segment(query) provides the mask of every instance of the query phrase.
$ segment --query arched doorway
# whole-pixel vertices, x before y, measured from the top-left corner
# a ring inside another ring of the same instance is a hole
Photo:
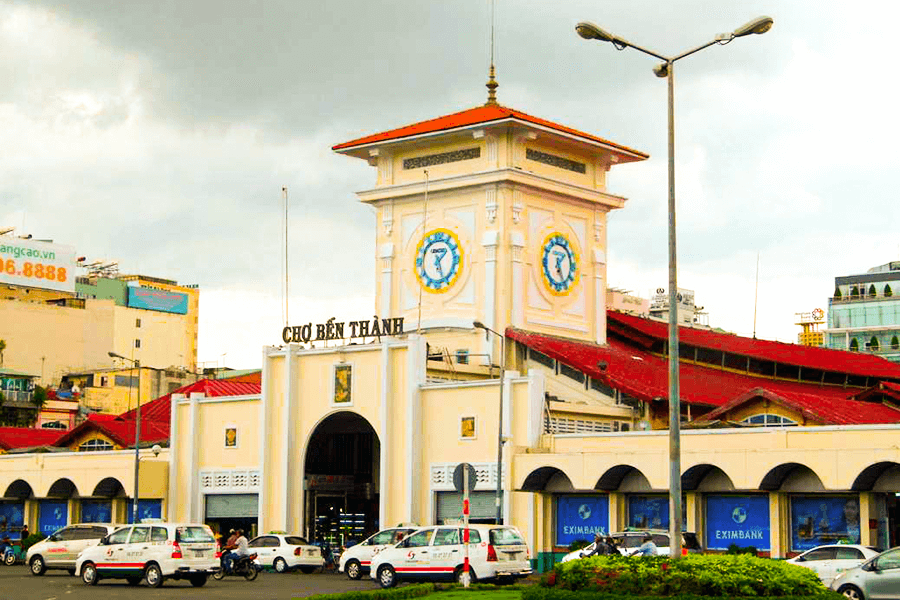
[[[380,528],[379,501],[380,477],[380,443],[373,427],[364,417],[350,411],[340,411],[327,416],[313,431],[309,438],[304,459],[305,518],[306,534],[311,540],[326,542],[334,546],[344,545],[349,541],[358,541]]]

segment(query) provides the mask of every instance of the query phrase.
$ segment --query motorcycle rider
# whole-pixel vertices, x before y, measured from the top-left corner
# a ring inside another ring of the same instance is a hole
[[[234,543],[233,549],[223,556],[223,561],[226,574],[227,573],[231,573],[234,561],[250,554],[247,537],[246,539],[243,529],[239,529],[236,531],[237,537]]]

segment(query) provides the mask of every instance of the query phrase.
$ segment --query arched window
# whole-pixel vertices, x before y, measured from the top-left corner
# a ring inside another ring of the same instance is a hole
[[[833,296],[835,300],[839,300],[842,298],[842,294],[840,288],[836,286]]]
[[[77,449],[82,452],[105,451],[113,450],[113,444],[103,439],[95,438],[81,444]]]
[[[875,284],[871,284],[868,291],[868,296],[871,297],[876,297],[877,295],[877,291],[874,285]]]
[[[873,336],[870,340],[869,344],[869,348],[872,352],[876,352],[880,349],[880,345],[877,337]]]
[[[764,413],[760,414],[754,415],[743,420],[741,423],[749,425],[767,427],[778,427],[797,426],[797,422],[789,418],[779,415]]]
[[[850,297],[853,298],[858,298],[860,294],[860,290],[857,286],[853,286],[850,291]]]
[[[41,428],[50,429],[58,429],[63,430],[67,429],[66,424],[61,421],[55,421],[51,422],[46,422],[41,425]]]
[[[886,297],[891,297],[892,295],[892,290],[889,284],[886,284],[883,291],[883,295]]]
[[[858,351],[859,347],[859,345],[857,340],[854,336],[854,338],[852,338],[850,342],[849,349],[851,351]]]
[[[891,342],[891,346],[892,350],[900,350],[900,340],[896,335],[892,338]]]

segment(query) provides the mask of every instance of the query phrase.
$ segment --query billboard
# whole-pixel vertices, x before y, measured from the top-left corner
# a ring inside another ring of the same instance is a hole
[[[188,297],[186,294],[142,287],[128,287],[128,307],[179,314],[187,314],[188,310]]]
[[[710,495],[706,497],[706,548],[711,549],[726,550],[733,544],[739,547],[754,547],[760,550],[770,550],[770,527],[769,498],[765,495],[748,496]]]
[[[608,495],[593,495],[591,496],[558,496],[557,501],[556,528],[556,546],[567,546],[577,540],[593,541],[595,534],[606,535],[609,531],[609,506]]]
[[[859,544],[861,539],[860,524],[860,510],[858,496],[819,496],[791,496],[791,551],[804,551],[820,545],[842,543]]]
[[[11,236],[0,236],[0,284],[6,284],[74,293],[76,276],[75,270],[76,262],[75,251],[73,247],[32,240],[27,240]]]

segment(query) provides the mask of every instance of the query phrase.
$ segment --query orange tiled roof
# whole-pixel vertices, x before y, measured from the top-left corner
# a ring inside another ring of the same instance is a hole
[[[506,107],[498,105],[485,105],[429,120],[352,140],[332,147],[333,151],[341,151],[364,145],[382,142],[480,124],[487,124],[512,119],[547,128],[578,137],[613,148],[624,154],[631,155],[632,160],[641,160],[649,158],[648,154],[605,139]]]

